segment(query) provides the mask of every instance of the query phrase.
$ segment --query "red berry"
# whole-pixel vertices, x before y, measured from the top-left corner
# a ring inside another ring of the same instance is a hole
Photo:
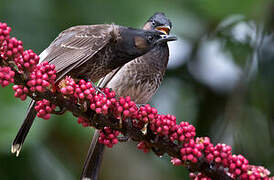
[[[113,130],[108,127],[104,127],[104,129],[100,131],[100,136],[98,142],[102,144],[105,144],[107,147],[112,148],[113,146],[114,145],[118,143],[119,142],[117,138],[118,135],[120,134],[119,131]]]
[[[10,85],[9,84],[14,82],[14,75],[15,75],[14,71],[12,71],[10,67],[1,67],[0,65],[0,85],[3,87]]]
[[[50,119],[50,114],[56,107],[55,105],[50,103],[48,100],[44,99],[40,101],[38,101],[36,102],[35,109],[38,113],[37,114],[38,117],[45,119],[45,120]]]

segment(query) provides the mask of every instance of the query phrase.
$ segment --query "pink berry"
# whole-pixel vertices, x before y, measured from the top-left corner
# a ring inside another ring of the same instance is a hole
[[[114,147],[112,146],[118,143],[117,135],[118,136],[120,134],[119,131],[113,130],[108,127],[104,127],[104,129],[100,131],[99,143],[104,144],[108,147],[110,148]]]
[[[145,153],[148,153],[150,149],[150,148],[146,142],[144,141],[142,141],[138,143],[137,148],[141,150]]]
[[[38,117],[45,119],[45,120],[50,119],[50,113],[57,107],[53,104],[51,104],[48,100],[44,99],[40,101],[37,101],[36,104],[35,109],[38,113],[37,114]]]
[[[36,63],[33,64],[33,70],[30,75],[30,79],[27,83],[27,84],[30,88],[31,92],[32,91],[44,92],[45,90],[55,86],[55,78],[51,78],[53,77],[57,77],[55,75],[56,71],[54,69],[54,66],[48,66],[48,62],[45,61],[40,64],[36,66]],[[32,55],[30,56],[35,56],[32,58],[35,58],[38,63],[39,59],[32,51],[26,51]],[[50,74],[49,72],[54,72],[54,74]],[[53,69],[51,68],[52,67],[53,67]]]
[[[10,67],[1,67],[0,65],[0,85],[3,87],[10,85],[9,84],[14,82],[14,75],[15,75],[14,71],[12,71]]]

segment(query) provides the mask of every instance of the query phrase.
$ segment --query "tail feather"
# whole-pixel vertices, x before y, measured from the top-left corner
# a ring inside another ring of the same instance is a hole
[[[99,143],[98,140],[100,134],[99,130],[95,130],[93,138],[88,151],[87,157],[86,157],[82,173],[81,178],[81,180],[97,180],[99,176],[100,170],[101,165],[104,151],[104,145]]]
[[[88,153],[86,157],[84,165],[81,176],[81,180],[97,180],[99,177],[100,170],[103,157],[104,149],[105,145],[98,142],[99,134],[100,136],[99,130],[95,130],[93,138],[89,148]],[[110,73],[104,77],[100,79],[100,80],[97,85],[97,86],[102,88],[105,87],[118,72],[121,68],[121,67],[114,70]]]
[[[17,134],[14,140],[12,145],[11,150],[12,153],[16,153],[16,156],[20,155],[19,154],[26,137],[32,125],[37,113],[36,112],[35,108],[34,110],[35,101],[32,101],[29,106],[27,113],[27,115]]]

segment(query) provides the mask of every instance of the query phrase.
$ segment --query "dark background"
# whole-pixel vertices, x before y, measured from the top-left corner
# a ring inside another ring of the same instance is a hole
[[[151,103],[163,113],[171,113],[177,116],[178,121],[188,121],[195,125],[199,136],[210,136],[214,143],[220,142],[232,145],[235,153],[240,153],[247,157],[252,164],[263,165],[274,172],[274,108],[274,96],[273,92],[274,82],[274,40],[271,34],[274,26],[274,8],[273,1],[261,0],[232,0],[228,1],[220,0],[141,0],[135,1],[115,0],[96,0],[92,1],[82,0],[73,1],[57,0],[0,0],[0,22],[6,22],[13,28],[12,35],[23,41],[25,49],[32,49],[39,54],[62,30],[75,25],[86,24],[114,23],[125,26],[142,27],[145,21],[156,12],[164,12],[173,23],[172,34],[178,35],[179,41],[170,43],[171,56],[168,70],[163,83],[157,94],[153,98]],[[18,159],[10,151],[10,146],[22,122],[27,107],[27,103],[14,98],[11,87],[0,88],[0,179],[54,179],[63,180],[78,179],[93,131],[89,128],[82,128],[69,113],[46,121],[37,118]],[[166,156],[159,158],[152,153],[145,154],[138,150],[135,142],[119,143],[113,149],[107,149],[103,162],[102,179],[138,180],[153,179],[161,180],[168,179],[186,179],[188,174],[184,167],[173,167]]]

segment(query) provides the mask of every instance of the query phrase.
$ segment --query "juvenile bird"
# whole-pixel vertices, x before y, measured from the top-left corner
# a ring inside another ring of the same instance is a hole
[[[40,55],[40,62],[47,61],[51,64],[54,64],[56,68],[57,74],[56,82],[65,76],[68,75],[75,79],[87,79],[95,82],[106,75],[113,70],[123,65],[133,59],[146,53],[158,44],[166,41],[174,40],[174,37],[168,36],[157,31],[152,31],[136,29],[115,25],[110,25],[104,24],[102,25],[91,25],[75,26],[63,31],[59,35]],[[36,101],[32,101],[28,109],[26,117],[16,137],[13,142],[11,150],[14,153],[18,156],[28,132],[32,125],[36,115],[34,107]]]
[[[156,92],[162,81],[167,67],[169,56],[169,51],[167,43],[163,41],[157,44],[154,48],[144,55],[135,59],[134,60],[115,70],[100,80],[99,87],[106,87],[110,88],[116,92],[117,96],[131,96],[131,99],[138,104],[146,104]],[[98,178],[104,150],[104,145],[98,142],[99,134],[99,130],[95,130],[95,132],[90,146],[88,152],[84,165],[83,171],[82,172],[81,179],[86,180],[90,179],[93,180],[97,180]],[[171,21],[166,17],[164,13],[155,13],[145,24],[143,28],[145,30],[157,30],[162,32],[167,35],[168,35],[172,26]]]

